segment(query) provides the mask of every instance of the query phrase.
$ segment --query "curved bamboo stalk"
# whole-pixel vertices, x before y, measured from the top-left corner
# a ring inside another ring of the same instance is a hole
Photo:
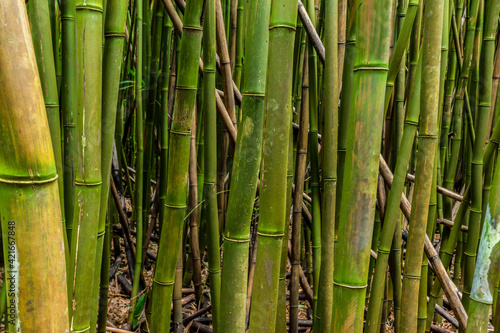
[[[6,264],[5,285],[9,287],[6,299],[9,306],[7,320],[9,331],[36,332],[42,327],[48,332],[65,332],[69,329],[65,262],[64,251],[63,231],[61,227],[61,212],[57,182],[57,175],[49,125],[45,109],[43,96],[24,1],[0,1],[0,49],[0,142],[1,146],[0,153],[1,166],[0,171],[0,214],[2,218],[4,260]]]

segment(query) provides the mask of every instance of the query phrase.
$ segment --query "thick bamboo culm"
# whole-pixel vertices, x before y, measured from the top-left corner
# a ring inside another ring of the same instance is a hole
[[[0,152],[0,188],[3,243],[5,263],[9,264],[3,284],[9,287],[3,295],[10,307],[14,306],[11,316],[6,317],[7,331],[36,331],[42,326],[46,332],[64,332],[69,330],[65,259],[64,250],[64,240],[56,168],[49,124],[30,31],[25,5],[23,1],[0,1],[0,49],[0,141],[2,145]]]

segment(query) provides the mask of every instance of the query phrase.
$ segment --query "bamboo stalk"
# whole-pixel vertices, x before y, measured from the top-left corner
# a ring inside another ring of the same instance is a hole
[[[304,60],[303,65],[302,90],[302,98],[301,105],[302,109],[300,113],[300,124],[297,145],[297,151],[295,169],[295,189],[293,199],[293,216],[292,227],[291,254],[290,259],[291,263],[290,300],[290,331],[293,333],[298,332],[298,320],[299,283],[300,255],[301,249],[301,234],[302,228],[301,224],[302,214],[302,202],[304,182],[304,175],[306,166],[307,156],[308,136],[307,131],[309,124],[309,116],[308,107],[309,109],[308,81],[309,77],[308,72],[308,62]],[[307,48],[303,56],[307,59]]]
[[[198,80],[198,73],[200,46],[202,32],[199,21],[201,14],[203,2],[198,0],[188,0],[186,4],[186,12],[183,23],[183,37],[181,41],[179,59],[184,60],[179,62],[175,95],[175,99],[169,145],[167,187],[164,214],[163,229],[170,231],[161,233],[153,290],[152,331],[167,331],[170,326],[170,311],[176,262],[180,245],[180,237],[182,230],[182,222],[185,214],[189,156],[190,129],[192,124],[192,118],[195,106],[196,91]]]
[[[325,99],[324,109],[323,150],[323,194],[322,201],[323,205],[322,214],[321,247],[321,267],[319,283],[316,287],[320,292],[319,309],[315,314],[319,315],[320,323],[319,327],[321,332],[331,332],[333,300],[333,281],[335,222],[335,207],[337,186],[337,156],[338,134],[338,92],[339,88],[338,63],[338,45],[337,41],[338,35],[338,1],[327,1],[325,5],[325,47],[326,51],[324,81],[324,94],[331,97]]]
[[[76,10],[78,69],[78,98],[76,122],[77,126],[77,153],[74,168],[75,178],[73,224],[71,247],[71,271],[69,278],[72,282],[72,316],[70,320],[70,330],[76,331],[89,329],[91,321],[90,316],[93,307],[98,305],[92,302],[92,292],[88,292],[88,287],[94,284],[97,249],[97,239],[102,179],[101,168],[101,142],[100,138],[102,117],[102,77],[99,73],[102,69],[102,47],[103,32],[102,21],[103,4],[101,0],[86,2],[77,1]]]
[[[0,157],[2,164],[0,171],[0,212],[2,219],[3,252],[6,271],[3,285],[10,287],[3,294],[10,308],[6,317],[8,331],[37,331],[41,326],[48,332],[63,332],[69,330],[65,264],[63,234],[61,226],[61,210],[57,185],[57,176],[54,156],[47,117],[25,5],[23,1],[0,1],[0,49],[0,101],[0,140],[1,144]]]
[[[61,130],[58,89],[57,84],[55,66],[58,53],[54,53],[53,38],[55,31],[51,31],[53,25],[53,21],[50,16],[48,2],[44,1],[33,1],[27,6],[32,38],[42,90],[44,98],[47,117],[49,124],[56,169],[58,176],[57,180],[58,184],[62,223],[64,230],[66,227],[65,223],[64,198],[63,165],[61,148]],[[69,264],[69,253],[67,237],[64,237],[66,262]]]
[[[76,140],[77,135],[76,128],[77,89],[78,85],[77,77],[76,36],[76,0],[65,0],[61,2],[61,19],[62,31],[61,35],[62,75],[61,102],[61,109],[63,120],[63,135],[64,139],[63,144],[64,168],[63,178],[64,182],[64,193],[65,195],[64,208],[66,220],[66,230],[68,242],[68,248],[71,249],[73,221],[74,197],[74,165],[76,162],[77,145]]]
[[[417,129],[420,111],[420,95],[421,67],[416,71],[416,80],[411,88],[405,122],[405,126],[396,164],[394,171],[394,179],[391,186],[391,190],[388,197],[384,227],[377,252],[377,258],[371,292],[366,322],[367,322],[366,332],[376,332],[379,328],[378,323],[381,312],[380,303],[383,293],[383,283],[384,279],[390,252],[390,248],[397,224],[396,217],[399,212],[399,207],[404,187],[406,170],[411,154],[411,150]]]
[[[221,332],[239,332],[245,329],[246,295],[248,271],[248,250],[250,238],[250,223],[253,210],[259,170],[261,164],[265,101],[268,50],[269,18],[271,0],[249,2],[247,10],[249,17],[245,39],[247,44],[245,51],[244,81],[242,90],[243,96],[240,114],[241,114],[240,127],[242,131],[236,140],[233,164],[233,170],[226,222],[224,233],[224,255],[223,264],[225,268],[222,278],[221,297],[224,301],[221,305]],[[236,135],[236,130],[230,130],[234,139]]]
[[[292,52],[297,14],[297,3],[284,0],[272,2],[271,15],[269,23],[269,58],[267,79],[270,83],[266,88],[266,110],[264,130],[264,142],[261,173],[260,206],[260,215],[258,228],[259,240],[259,248],[257,255],[249,328],[249,332],[274,332],[276,325],[276,303],[278,295],[278,283],[286,206],[286,173],[288,157],[288,148],[292,109],[291,102],[293,63],[293,52]]]
[[[220,273],[219,225],[219,221],[217,217],[218,206],[216,185],[217,175],[217,153],[216,138],[217,134],[216,125],[216,115],[214,95],[215,87],[215,75],[216,33],[217,21],[216,16],[218,4],[213,0],[206,2],[204,24],[204,35],[203,52],[205,73],[210,75],[204,77],[203,90],[204,112],[204,146],[205,150],[204,155],[205,160],[204,163],[204,199],[203,208],[205,213],[202,216],[202,220],[206,218],[206,226],[208,237],[207,251],[209,264],[209,275],[211,291],[213,326],[216,331],[219,329],[221,280]]]
[[[376,191],[378,175],[376,159],[380,150],[380,146],[384,112],[383,107],[384,103],[383,94],[387,77],[389,58],[389,31],[388,27],[391,10],[391,1],[368,1],[358,5],[356,29],[356,53],[354,66],[353,89],[359,93],[352,95],[350,120],[348,125],[347,152],[344,168],[338,232],[344,236],[338,239],[335,254],[334,283],[333,331],[361,332],[370,254],[370,244],[375,212]],[[354,142],[371,142],[371,145],[359,145]],[[357,188],[360,190],[352,193],[351,188]],[[377,13],[377,20],[373,15]]]

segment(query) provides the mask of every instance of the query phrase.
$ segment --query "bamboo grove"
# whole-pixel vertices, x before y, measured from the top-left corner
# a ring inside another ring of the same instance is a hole
[[[1,249],[0,330],[7,332],[153,332],[360,332],[500,332],[500,0],[0,0],[0,193]]]

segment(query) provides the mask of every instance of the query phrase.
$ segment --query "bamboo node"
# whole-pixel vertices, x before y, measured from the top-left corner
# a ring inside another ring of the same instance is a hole
[[[273,237],[277,238],[285,236],[284,235],[284,233],[276,234],[270,234],[257,231],[257,233],[259,236],[266,237]]]
[[[350,289],[365,289],[367,286],[367,284],[361,286],[351,285],[344,284],[334,281],[333,284],[340,287],[344,287]]]
[[[355,69],[354,67],[353,72],[365,70],[378,71],[388,71],[388,69],[387,67],[373,66],[361,66],[356,68]]]
[[[269,30],[277,28],[282,28],[289,29],[294,31],[296,30],[295,25],[279,24],[275,25],[271,26],[270,25]]]
[[[172,205],[165,203],[164,206],[169,208],[178,209],[184,209],[188,207],[186,205],[182,205],[176,206],[178,205]]]
[[[46,179],[38,180],[18,180],[2,178],[0,176],[0,183],[11,184],[27,185],[44,184],[54,182],[58,177],[57,173],[54,177]]]
[[[98,182],[84,182],[76,181],[75,179],[75,185],[82,186],[92,187],[93,186],[98,186],[102,184],[102,181]]]
[[[81,333],[90,331],[90,324],[89,326],[85,328],[82,330],[71,330],[71,333]]]
[[[239,239],[227,237],[224,235],[223,234],[223,239],[226,241],[233,243],[247,243],[251,240],[249,239]]]
[[[203,31],[203,28],[199,26],[188,26],[184,25],[183,28],[183,30],[188,30],[199,31]]]
[[[174,285],[174,281],[166,282],[160,282],[155,279],[153,279],[153,283],[154,283],[158,285],[165,286],[172,286]]]

